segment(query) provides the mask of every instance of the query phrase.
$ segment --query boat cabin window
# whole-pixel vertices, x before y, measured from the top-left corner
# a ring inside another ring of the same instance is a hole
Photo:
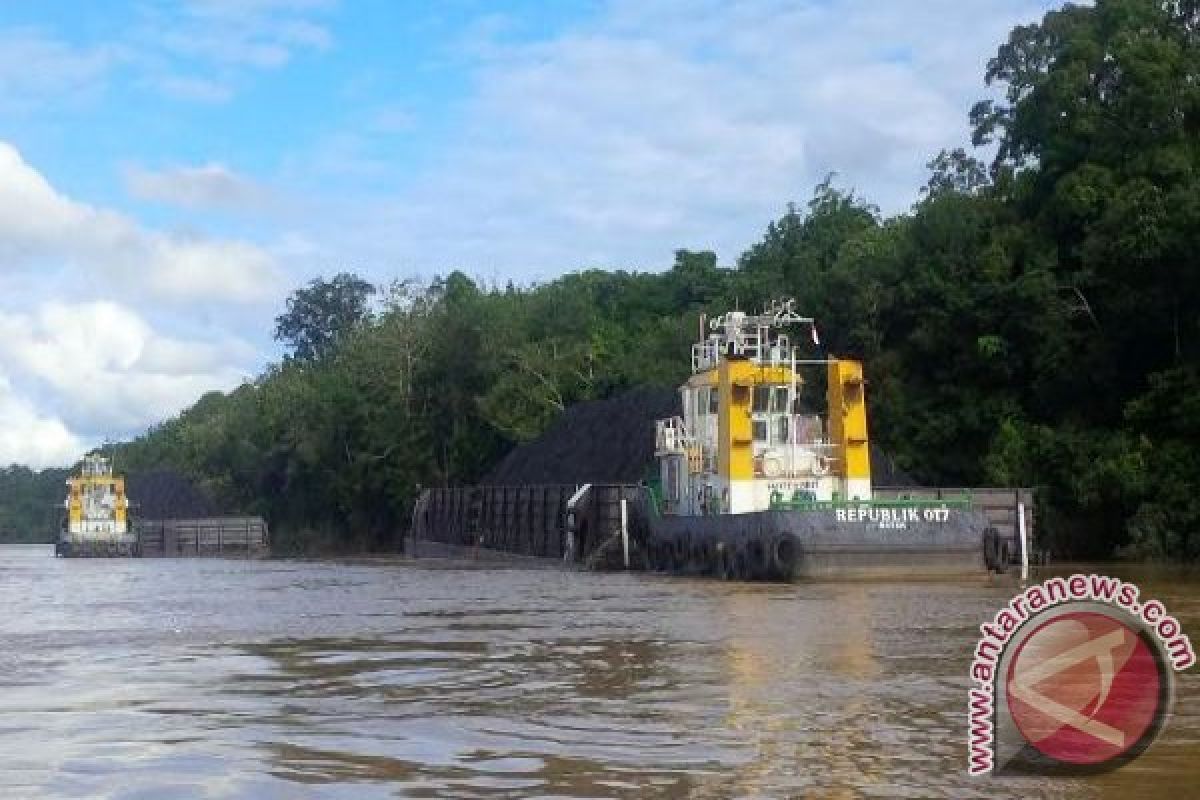
[[[764,413],[768,411],[771,391],[771,387],[767,386],[756,386],[753,391],[752,406],[752,412],[757,413]]]
[[[752,403],[752,413],[788,413],[788,399],[789,391],[787,386],[758,386],[754,388]]]
[[[768,428],[766,420],[760,419],[755,419],[753,422],[753,440],[756,442],[766,442],[767,438]]]
[[[772,394],[771,411],[778,413],[786,413],[788,409],[788,387],[774,387]]]
[[[789,416],[780,416],[775,419],[775,429],[774,444],[781,445],[789,443]]]
[[[708,409],[710,414],[717,414],[719,409],[718,410],[719,393],[715,388],[711,388],[708,390],[709,394],[709,398]]]

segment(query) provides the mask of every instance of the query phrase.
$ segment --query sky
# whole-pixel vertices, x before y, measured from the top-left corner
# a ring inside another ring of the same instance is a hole
[[[65,465],[99,442],[130,437],[183,410],[206,391],[233,389],[280,355],[270,333],[291,289],[346,269],[380,284],[462,270],[485,282],[531,283],[585,267],[660,270],[679,248],[715,250],[725,265],[733,262],[791,202],[804,202],[827,173],[891,214],[909,209],[938,150],[969,144],[967,110],[990,91],[983,84],[984,65],[1013,26],[1038,20],[1053,5],[1039,0],[464,0],[110,0],[0,3],[0,464]]]

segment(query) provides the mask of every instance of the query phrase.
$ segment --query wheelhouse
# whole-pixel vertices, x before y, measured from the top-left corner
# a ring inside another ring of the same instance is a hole
[[[871,493],[864,388],[860,362],[821,356],[813,319],[795,314],[792,301],[778,302],[757,316],[733,311],[708,321],[705,337],[692,347],[692,376],[680,387],[682,415],[656,423],[656,455],[660,462],[664,512],[674,514],[745,513],[783,504],[871,500]],[[805,379],[824,374],[824,408],[810,407],[818,385],[809,387]],[[809,329],[813,346],[795,345],[785,330],[797,327]]]

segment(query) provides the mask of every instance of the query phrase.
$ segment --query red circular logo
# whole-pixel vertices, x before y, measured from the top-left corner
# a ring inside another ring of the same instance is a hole
[[[1059,615],[1036,628],[1023,640],[1010,663],[1005,685],[1011,717],[1024,738],[1041,753],[1062,763],[1093,766],[1119,757],[1143,743],[1160,714],[1164,683],[1158,660],[1140,633],[1118,618],[1101,612],[1083,611]]]

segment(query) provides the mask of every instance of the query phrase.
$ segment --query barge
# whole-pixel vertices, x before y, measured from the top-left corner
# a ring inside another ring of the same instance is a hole
[[[468,487],[425,490],[416,503],[408,544],[413,555],[528,556],[557,559],[583,567],[641,569],[735,579],[786,581],[813,577],[946,576],[1002,571],[1016,560],[1023,540],[1030,554],[1032,504],[1029,490],[876,490],[872,484],[864,372],[860,361],[824,355],[813,319],[796,314],[788,300],[753,316],[736,310],[702,323],[701,338],[691,349],[691,375],[679,389],[679,413],[653,424],[653,473],[637,484],[581,484],[516,487]]]
[[[130,516],[132,505],[127,495],[124,477],[114,473],[111,462],[101,454],[91,453],[84,457],[78,474],[68,479],[61,526],[55,547],[55,555],[61,557],[238,557],[255,558],[269,555],[269,539],[267,525],[261,517],[209,517],[193,519],[142,519]]]

